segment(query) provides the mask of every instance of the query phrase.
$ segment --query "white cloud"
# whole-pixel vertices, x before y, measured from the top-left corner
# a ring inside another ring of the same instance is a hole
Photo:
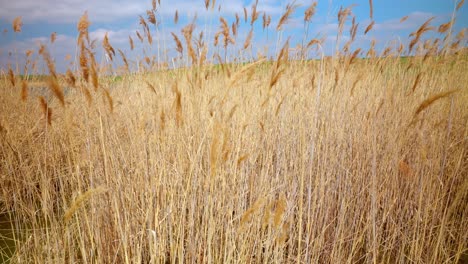
[[[97,1],[65,0],[58,1],[56,0],[18,0],[14,1],[8,0],[0,0],[0,18],[12,21],[16,16],[21,16],[25,22],[71,23],[76,23],[84,12],[88,10],[90,22],[113,22],[125,18],[133,18],[137,19],[138,15],[145,15],[147,10],[151,8],[151,1],[141,0],[134,1],[130,0],[101,0]],[[196,13],[200,17],[217,15],[234,15],[236,12],[242,15],[244,6],[242,1],[232,0],[218,1],[214,10],[206,11],[203,1],[172,0],[170,1],[161,1],[161,5],[157,9],[160,14],[171,17],[174,15],[175,10],[178,10],[179,15],[193,17]],[[257,11],[265,11],[271,15],[279,14],[282,10],[281,2],[275,1],[268,0],[260,2]],[[221,3],[221,11],[218,13],[218,7]],[[250,14],[250,4],[247,8]]]
[[[23,20],[27,22],[34,22],[65,23],[76,23],[83,13],[88,10],[91,21],[112,21],[126,17],[131,17],[144,12],[147,7],[146,1],[137,1],[121,0],[117,1],[111,0],[89,1],[69,0],[55,1],[57,0],[21,0],[15,1],[5,0],[1,0],[0,18],[1,17],[11,21],[15,16],[22,16]]]

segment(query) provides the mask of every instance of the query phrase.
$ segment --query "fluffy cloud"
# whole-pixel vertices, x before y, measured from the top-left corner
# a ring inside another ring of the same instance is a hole
[[[146,1],[110,0],[91,1],[69,0],[55,1],[57,0],[43,0],[39,1],[33,0],[25,0],[17,1],[1,0],[0,18],[1,17],[10,21],[17,16],[22,16],[24,21],[29,22],[69,23],[75,23],[84,12],[88,10],[90,17],[93,21],[112,21],[126,17],[131,17],[144,12],[147,5]]]
[[[11,21],[17,16],[22,16],[25,22],[71,23],[75,23],[85,11],[88,11],[90,20],[96,22],[111,22],[126,18],[135,18],[139,15],[145,14],[146,10],[151,8],[151,1],[139,0],[135,1],[129,0],[107,0],[93,1],[71,0],[43,0],[39,1],[35,0],[24,0],[18,1],[0,0],[0,18]],[[165,1],[163,0],[158,8],[159,13],[168,16],[173,16],[176,9],[180,15],[192,17],[197,14],[201,17],[208,15],[232,15],[237,12],[242,14],[244,6],[247,6],[250,13],[250,6],[254,1],[247,4],[237,0],[226,0],[222,2],[220,12],[218,12],[218,2],[214,11],[206,11],[202,0],[195,1],[177,0]],[[259,2],[258,11],[264,11],[272,15],[279,14],[283,9],[281,2],[275,1],[268,0]]]

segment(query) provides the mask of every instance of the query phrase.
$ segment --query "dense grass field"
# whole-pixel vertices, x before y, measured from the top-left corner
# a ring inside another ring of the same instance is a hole
[[[418,40],[412,45],[420,46],[417,55],[403,58],[402,50],[390,50],[380,56],[343,50],[333,56],[309,60],[291,56],[286,43],[273,61],[260,56],[242,63],[224,63],[223,54],[212,59],[191,50],[191,34],[186,34],[180,67],[121,73],[117,78],[109,76],[93,56],[86,38],[87,27],[83,16],[80,30],[77,67],[63,75],[55,72],[53,61],[44,48],[40,57],[48,64],[49,74],[45,76],[25,75],[10,69],[0,79],[0,260],[15,263],[466,263],[468,250],[468,89],[468,52],[457,45],[423,46]],[[109,43],[103,47],[109,53],[114,49]],[[317,39],[309,48],[321,43]]]

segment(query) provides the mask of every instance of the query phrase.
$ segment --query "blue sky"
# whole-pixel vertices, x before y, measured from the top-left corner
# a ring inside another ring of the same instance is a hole
[[[101,41],[106,33],[115,49],[122,49],[130,59],[135,61],[143,57],[143,49],[147,55],[157,55],[157,38],[163,49],[165,45],[169,57],[176,55],[172,38],[169,33],[174,32],[182,38],[180,30],[197,15],[197,31],[206,30],[205,35],[211,43],[214,34],[219,28],[219,17],[223,15],[231,24],[235,19],[234,14],[238,13],[243,21],[243,7],[247,7],[250,16],[251,5],[256,1],[217,0],[216,6],[222,5],[220,10],[206,11],[204,7],[204,0],[189,1],[177,0],[161,0],[161,4],[157,9],[157,18],[161,23],[158,28],[159,34],[153,26],[152,33],[155,40],[152,46],[138,43],[135,31],[142,31],[139,22],[139,14],[146,18],[146,10],[151,8],[151,1],[113,0],[92,1],[88,0],[0,0],[0,60],[0,70],[18,61],[20,65],[24,64],[24,52],[30,48],[37,53],[39,43],[47,44],[60,72],[64,71],[70,64],[65,60],[66,54],[75,55],[77,30],[76,23],[84,12],[88,11],[91,23],[90,32],[91,38]],[[337,30],[337,14],[341,6],[345,7],[355,4],[351,11],[359,24],[357,39],[352,48],[368,49],[370,43],[374,38],[380,50],[387,45],[394,45],[392,41],[408,42],[408,35],[432,16],[436,17],[430,25],[437,26],[450,20],[458,0],[397,0],[391,1],[373,0],[374,29],[364,36],[364,30],[370,22],[368,0],[318,0],[317,11],[310,25],[308,40],[316,36],[325,38],[324,50],[329,56],[334,49]],[[259,0],[258,11],[271,15],[272,23],[267,33],[261,29],[262,20],[260,16],[255,29],[253,52],[262,51],[267,47],[269,56],[290,36],[292,47],[303,41],[304,31],[303,15],[305,10],[314,0],[299,0],[295,2],[300,5],[281,34],[280,43],[276,44],[279,36],[275,29],[278,20],[289,1]],[[456,33],[468,26],[468,8],[465,4],[458,12],[454,29]],[[233,55],[240,49],[250,29],[250,23],[242,23],[236,40],[237,50],[234,46],[230,51]],[[21,32],[14,34],[11,23],[16,16],[21,16],[24,24]],[[135,51],[130,51],[128,36],[132,36],[137,45]],[[52,32],[57,32],[57,41],[51,45],[49,38]],[[175,9],[181,18],[176,26],[173,21]],[[101,45],[97,45],[98,58],[103,58]],[[429,32],[427,37],[441,37],[437,32]],[[349,21],[345,27],[344,39],[348,36]],[[399,22],[403,16],[410,16],[403,24]]]

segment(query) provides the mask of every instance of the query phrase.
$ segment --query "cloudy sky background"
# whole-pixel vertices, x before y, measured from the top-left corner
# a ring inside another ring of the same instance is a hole
[[[234,22],[236,12],[241,16],[241,25],[237,41],[237,50],[241,47],[250,29],[250,22],[243,23],[243,7],[247,7],[250,16],[251,5],[256,1],[248,0],[217,0],[216,5],[221,6],[221,10],[205,11],[203,0],[186,1],[182,0],[161,0],[161,4],[157,9],[157,18],[160,22],[158,35],[151,24],[154,43],[150,46],[140,43],[135,34],[136,30],[142,32],[138,15],[146,16],[146,10],[151,9],[151,0],[36,0],[0,0],[0,71],[5,70],[8,64],[15,65],[17,61],[24,66],[25,59],[23,54],[28,50],[34,50],[36,54],[40,43],[47,44],[49,50],[56,62],[58,70],[63,72],[71,63],[64,58],[68,55],[75,56],[77,31],[76,24],[83,13],[87,11],[91,22],[90,37],[100,42],[107,32],[111,44],[117,49],[124,51],[128,58],[134,60],[144,57],[143,53],[150,55],[157,55],[157,43],[165,44],[169,56],[176,56],[175,45],[170,32],[174,32],[182,38],[180,30],[196,16],[197,31],[206,30],[205,35],[211,35],[207,41],[213,42],[212,36],[220,28],[219,17],[223,16],[230,23]],[[429,18],[436,16],[431,25],[437,27],[441,24],[450,21],[458,0],[398,0],[391,1],[373,0],[373,6],[375,25],[372,31],[364,36],[364,31],[371,21],[368,0],[318,0],[317,12],[311,22],[307,41],[317,36],[325,38],[324,50],[327,55],[333,54],[338,25],[337,14],[341,6],[346,7],[356,3],[352,10],[359,25],[356,41],[352,47],[367,50],[372,39],[376,40],[378,49],[382,50],[386,45],[394,45],[395,41],[408,42],[410,33],[414,31]],[[278,34],[275,29],[279,19],[289,1],[259,0],[258,11],[271,15],[272,21],[270,28],[267,32],[262,30],[261,14],[255,28],[253,49],[254,54],[268,46],[270,56],[282,43],[277,44]],[[295,2],[300,5],[281,34],[281,41],[291,37],[291,47],[301,43],[304,35],[304,11],[314,0],[299,0]],[[458,12],[454,30],[457,33],[468,26],[468,8],[465,4]],[[21,16],[23,21],[22,31],[14,34],[11,24],[16,16]],[[97,44],[97,60],[103,60],[102,46]],[[130,51],[128,35],[134,39],[136,46],[134,51]],[[51,45],[49,35],[53,32],[57,32],[57,40]],[[180,18],[177,26],[172,20],[177,9]],[[442,37],[438,32],[429,32],[426,37]],[[350,18],[343,34],[346,41],[350,22]],[[399,22],[403,16],[410,16],[404,23]],[[236,50],[231,48],[230,53],[235,54]]]

